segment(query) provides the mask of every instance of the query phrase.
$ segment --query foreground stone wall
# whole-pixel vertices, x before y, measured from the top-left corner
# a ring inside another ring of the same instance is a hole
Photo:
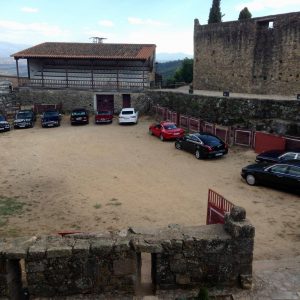
[[[116,233],[90,234],[74,234],[63,237],[53,236],[7,239],[1,240],[0,247],[0,297],[7,297],[11,299],[20,299],[22,286],[21,264],[26,275],[26,281],[23,277],[23,289],[26,285],[30,297],[50,297],[66,295],[116,293],[133,295],[141,282],[141,253],[152,253],[152,280],[156,289],[170,289],[217,285],[222,286],[235,286],[240,283],[243,288],[251,288],[252,282],[252,265],[255,229],[246,218],[245,212],[242,208],[234,207],[226,217],[225,224],[191,227],[181,227],[177,225],[171,225],[167,228],[153,230],[134,228]]]
[[[234,92],[266,94],[293,95],[300,93],[299,87],[300,77],[299,71],[300,67],[300,12],[269,16],[240,21],[226,22],[204,25],[200,25],[198,19],[195,20],[194,31],[194,77],[193,84],[195,89],[218,90],[227,90]]]
[[[213,97],[172,92],[158,91],[152,91],[147,94],[150,99],[152,104],[158,104],[180,113],[195,117],[200,118],[206,121],[222,125],[237,125],[250,129],[263,130],[280,134],[300,135],[300,101],[294,100],[268,100],[256,99],[217,97]]]

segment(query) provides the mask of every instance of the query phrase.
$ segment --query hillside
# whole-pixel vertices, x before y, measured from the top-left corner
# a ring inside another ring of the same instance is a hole
[[[172,61],[161,63],[157,63],[157,68],[156,72],[162,75],[164,81],[173,77],[177,69],[181,67],[183,60],[174,60],[176,61]]]

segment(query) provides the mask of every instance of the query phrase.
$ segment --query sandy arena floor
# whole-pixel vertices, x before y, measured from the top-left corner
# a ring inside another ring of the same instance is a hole
[[[38,121],[34,129],[14,130],[0,135],[0,197],[9,197],[25,203],[22,214],[10,217],[0,223],[0,236],[32,235],[45,233],[50,234],[63,230],[75,230],[90,232],[125,228],[131,225],[144,227],[155,226],[164,226],[171,223],[186,225],[198,225],[206,223],[207,195],[208,189],[212,188],[235,204],[245,207],[249,218],[256,227],[255,259],[275,259],[283,257],[300,255],[300,200],[298,196],[262,187],[251,187],[241,180],[240,171],[242,167],[253,162],[256,154],[250,149],[232,148],[228,156],[217,160],[198,160],[191,154],[176,150],[173,142],[162,142],[158,139],[148,135],[148,127],[152,120],[148,118],[142,118],[137,126],[119,126],[115,119],[114,124],[95,126],[92,121],[88,126],[70,126],[67,116],[60,128],[42,129]]]

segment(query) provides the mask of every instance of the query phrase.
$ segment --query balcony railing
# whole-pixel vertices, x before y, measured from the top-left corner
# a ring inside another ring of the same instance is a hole
[[[19,78],[19,87],[43,88],[50,89],[63,89],[67,88],[76,89],[85,89],[108,90],[143,90],[148,89],[150,85],[148,82],[140,82],[118,81],[109,81],[87,80],[69,80],[47,79],[35,79]]]

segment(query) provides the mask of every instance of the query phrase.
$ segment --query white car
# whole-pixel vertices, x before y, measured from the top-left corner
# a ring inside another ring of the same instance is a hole
[[[120,113],[119,116],[119,124],[128,123],[133,123],[137,124],[138,122],[138,111],[137,111],[133,108],[123,108]]]

